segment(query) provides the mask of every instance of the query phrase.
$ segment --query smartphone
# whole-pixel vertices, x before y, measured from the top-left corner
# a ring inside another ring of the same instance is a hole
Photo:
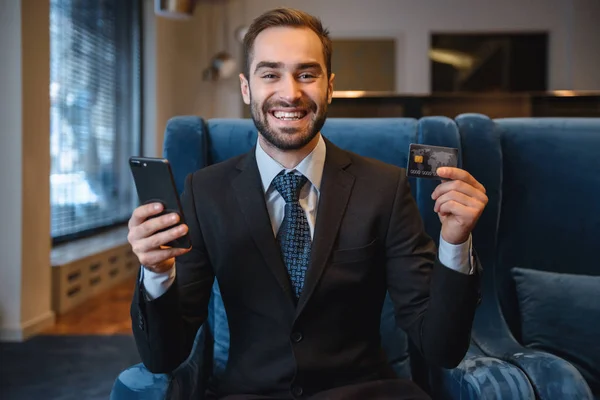
[[[134,157],[129,158],[129,163],[135,184],[140,204],[145,204],[157,202],[163,204],[163,210],[161,213],[151,217],[152,218],[171,213],[177,213],[180,218],[178,223],[159,232],[165,231],[175,226],[185,223],[185,219],[169,162],[165,158]],[[169,247],[182,248],[186,249],[191,248],[191,242],[189,233],[165,245]]]

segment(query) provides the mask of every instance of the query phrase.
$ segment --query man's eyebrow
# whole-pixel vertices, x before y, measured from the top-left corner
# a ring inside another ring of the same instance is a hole
[[[284,64],[282,62],[262,61],[256,65],[255,69],[255,73],[262,69],[280,69],[284,68]],[[320,72],[322,71],[321,65],[317,62],[308,62],[304,63],[300,63],[295,66],[295,70],[301,70],[314,69]]]
[[[283,63],[280,62],[262,61],[256,65],[255,69],[255,73],[261,69],[278,69],[283,68]]]
[[[306,63],[301,63],[297,65],[296,69],[301,70],[311,69],[315,69],[321,71],[322,69],[320,64],[316,62],[308,62]]]

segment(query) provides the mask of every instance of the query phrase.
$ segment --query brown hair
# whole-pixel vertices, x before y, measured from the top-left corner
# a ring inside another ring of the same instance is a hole
[[[268,11],[258,17],[253,21],[243,39],[244,55],[244,74],[249,80],[251,58],[253,55],[253,47],[256,37],[264,30],[271,27],[303,27],[308,28],[317,34],[321,41],[328,77],[331,75],[331,66],[332,44],[328,30],[324,28],[319,18],[302,11],[296,9],[283,7]]]

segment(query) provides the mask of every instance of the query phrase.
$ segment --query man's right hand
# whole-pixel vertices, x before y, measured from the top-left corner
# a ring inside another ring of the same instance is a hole
[[[161,230],[175,225],[179,220],[179,216],[174,213],[167,214],[154,218],[149,218],[158,214],[163,210],[163,206],[159,203],[150,203],[136,208],[132,214],[128,225],[129,229],[128,240],[133,250],[139,261],[145,268],[157,273],[163,273],[168,271],[173,267],[176,257],[186,253],[191,249],[169,248],[164,246],[173,240],[183,236],[187,233],[188,229],[187,225],[183,224],[159,233],[155,233]]]

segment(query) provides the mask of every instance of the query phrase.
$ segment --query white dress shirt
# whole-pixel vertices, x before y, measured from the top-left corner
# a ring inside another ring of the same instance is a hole
[[[326,144],[320,135],[317,145],[313,151],[307,156],[292,170],[285,168],[265,152],[259,143],[257,143],[255,155],[265,195],[266,203],[274,235],[276,236],[284,217],[285,201],[271,183],[274,178],[283,170],[287,172],[296,171],[305,176],[308,180],[302,189],[300,195],[299,203],[306,213],[312,239],[314,235],[314,229],[317,216],[317,207],[320,195],[320,188],[326,154]],[[438,254],[440,262],[445,266],[465,274],[472,274],[471,245],[471,237],[463,244],[455,245],[445,242],[440,234]],[[156,273],[142,268],[142,279],[148,298],[153,299],[158,297],[166,292],[175,279],[176,269],[174,266],[170,271],[163,273]]]

